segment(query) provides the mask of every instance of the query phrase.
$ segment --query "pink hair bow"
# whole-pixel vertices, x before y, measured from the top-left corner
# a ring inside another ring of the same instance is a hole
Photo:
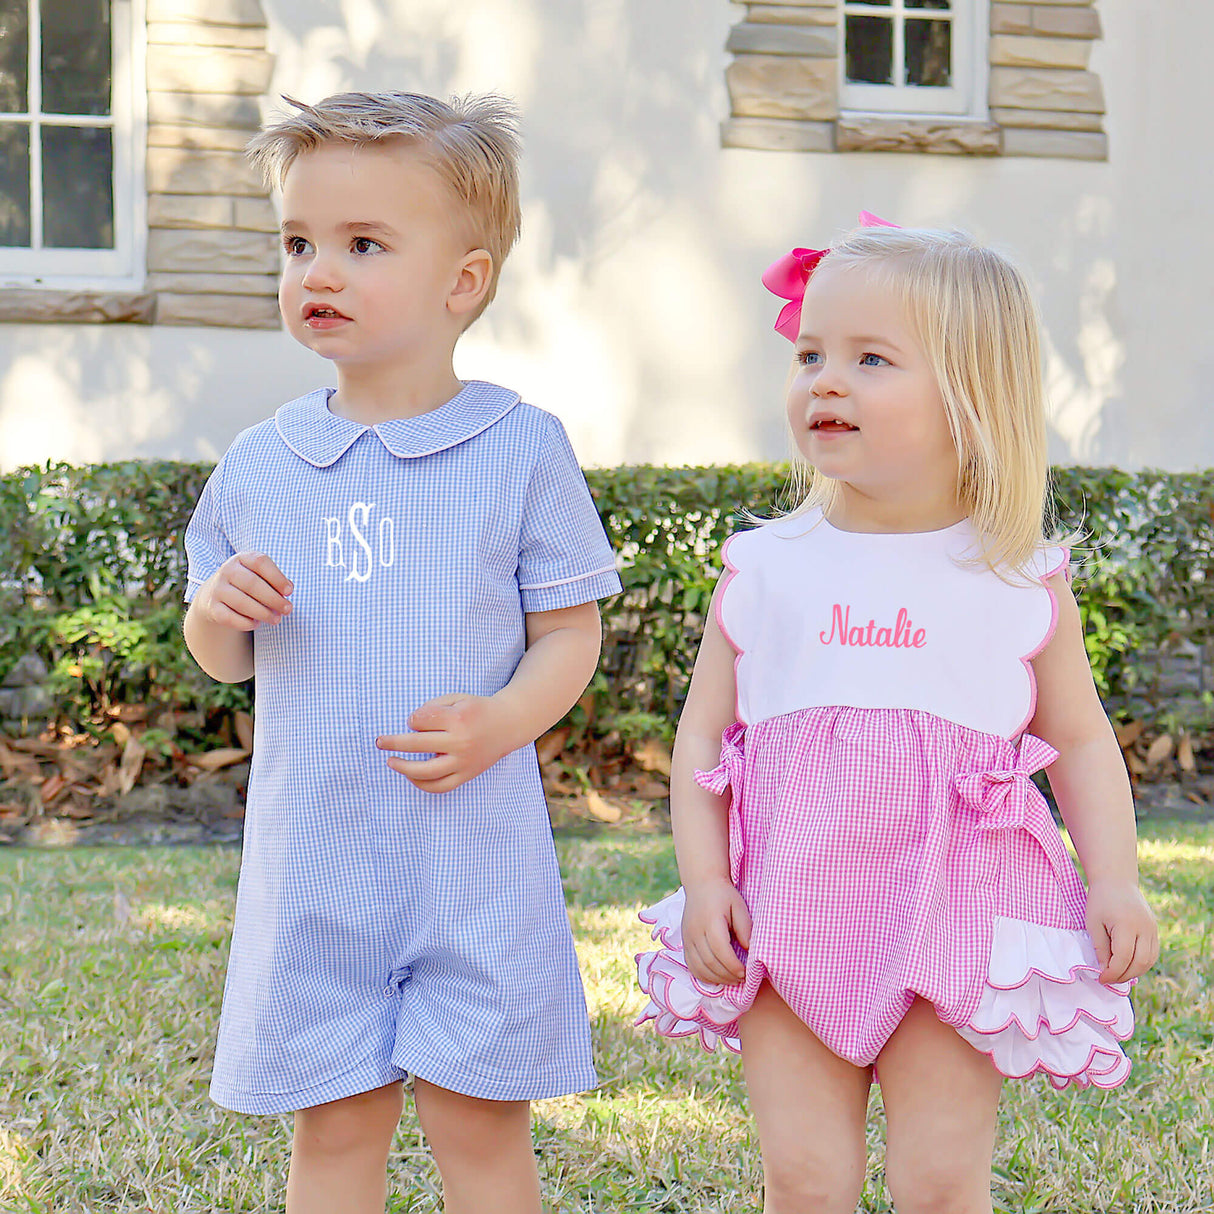
[[[762,276],[762,284],[774,294],[788,301],[782,309],[774,326],[775,331],[794,343],[799,331],[801,307],[805,290],[812,273],[830,249],[795,248],[769,266]],[[885,227],[896,228],[900,225],[886,221],[867,211],[861,211],[858,224],[863,227]]]

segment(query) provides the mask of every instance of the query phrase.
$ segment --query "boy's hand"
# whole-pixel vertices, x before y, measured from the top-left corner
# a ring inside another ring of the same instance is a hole
[[[1102,968],[1099,979],[1102,983],[1120,983],[1139,977],[1155,963],[1159,952],[1158,932],[1153,913],[1135,884],[1095,882],[1090,888],[1087,902],[1086,923]]]
[[[253,552],[243,552],[229,558],[203,586],[196,597],[195,603],[202,615],[213,623],[244,631],[251,631],[261,624],[274,624],[291,612],[292,606],[288,598],[295,588],[267,555]]]
[[[512,739],[511,721],[498,698],[461,694],[450,694],[428,701],[411,714],[408,725],[416,732],[378,737],[375,742],[379,749],[407,754],[434,754],[433,758],[418,760],[391,755],[387,760],[388,766],[405,776],[418,788],[431,793],[448,792],[485,771],[519,744]]]
[[[721,880],[684,890],[686,901],[682,924],[682,935],[685,957],[692,975],[701,982],[715,984],[733,984],[743,981],[745,970],[732,945],[733,938],[744,948],[749,948],[751,921],[748,909],[741,895],[730,881]]]

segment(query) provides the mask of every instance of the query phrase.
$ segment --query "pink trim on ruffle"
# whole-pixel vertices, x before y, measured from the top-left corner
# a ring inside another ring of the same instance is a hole
[[[685,898],[682,888],[640,914],[642,921],[652,926],[652,938],[662,945],[661,951],[637,954],[638,983],[650,1001],[635,1022],[638,1026],[651,1021],[660,1035],[672,1037],[697,1037],[702,1048],[710,1052],[720,1043],[733,1052],[740,1051],[737,1020],[743,1010],[731,999],[723,986],[699,983],[686,965],[682,944],[681,927]]]
[[[994,921],[989,973],[978,1006],[966,1024],[956,1027],[963,1038],[978,1050],[989,1055],[1000,1073],[1016,1079],[1044,1073],[1055,1088],[1096,1086],[1109,1089],[1125,1082],[1131,1067],[1120,1045],[1133,1030],[1133,1013],[1128,997],[1131,983],[1102,985],[1098,979],[1101,968],[1087,932],[1055,928],[999,916]]]

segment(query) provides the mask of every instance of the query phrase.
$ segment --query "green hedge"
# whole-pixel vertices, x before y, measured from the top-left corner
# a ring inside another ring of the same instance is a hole
[[[201,744],[215,728],[216,715],[248,706],[248,687],[216,685],[198,672],[181,643],[179,625],[185,568],[181,537],[210,465],[148,461],[81,467],[59,464],[0,476],[0,676],[32,649],[52,667],[56,713],[79,726],[97,726],[122,703],[173,709]],[[1088,535],[1077,574],[1092,666],[1106,703],[1119,717],[1145,720],[1152,729],[1214,729],[1211,696],[1196,687],[1202,649],[1214,655],[1214,492],[1210,475],[1066,468],[1054,473],[1060,522]],[[623,564],[624,594],[604,605],[604,663],[575,721],[601,737],[671,736],[715,579],[717,552],[743,508],[769,513],[784,495],[786,468],[774,464],[699,468],[624,467],[587,473],[604,523]]]

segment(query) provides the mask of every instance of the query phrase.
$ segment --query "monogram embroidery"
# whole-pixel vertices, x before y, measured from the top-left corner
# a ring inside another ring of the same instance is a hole
[[[926,646],[926,634],[924,629],[915,629],[905,608],[900,608],[893,627],[878,627],[875,620],[870,619],[866,625],[851,626],[850,621],[850,605],[845,608],[835,603],[832,614],[830,635],[824,630],[818,634],[823,645],[834,643],[844,646],[863,647],[886,647],[898,649],[918,649]]]

